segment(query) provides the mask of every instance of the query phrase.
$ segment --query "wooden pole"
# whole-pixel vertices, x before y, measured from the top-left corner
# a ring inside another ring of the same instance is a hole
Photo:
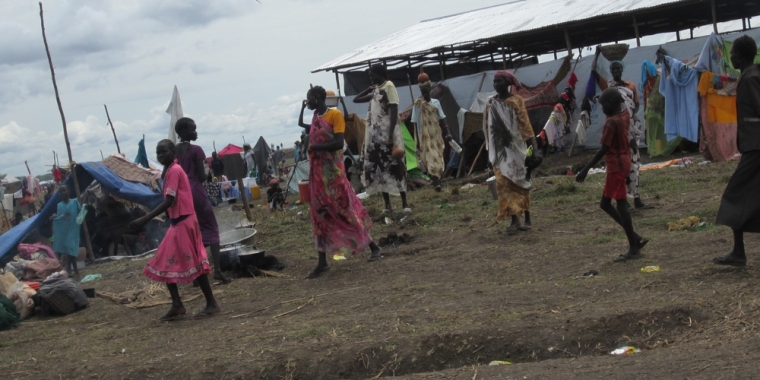
[[[640,37],[638,25],[635,15],[632,15],[634,30],[636,38],[637,46],[638,47],[640,47],[641,46],[640,41]]]
[[[486,143],[484,142],[481,146],[469,171],[467,175],[469,177],[472,173],[485,147]]]
[[[217,151],[215,145],[215,141],[213,141],[213,145],[214,151],[215,153]]]
[[[460,178],[462,173],[462,170],[464,166],[465,156],[465,152],[467,151],[467,147],[463,146],[459,165],[457,169],[456,177],[454,178]],[[464,140],[462,143],[464,144]]]
[[[62,122],[64,137],[71,169],[71,173],[74,184],[75,190],[78,200],[81,204],[81,194],[76,173],[75,166],[72,155],[65,117],[60,98],[55,77],[54,68],[46,37],[44,24],[43,11],[43,6],[41,2],[39,2],[41,25],[43,40],[47,56],[57,103]],[[90,235],[86,223],[83,223],[82,226],[85,237],[87,255],[89,259],[94,260],[94,256],[91,244]]]
[[[443,57],[441,52],[439,52],[439,67],[441,79],[442,82],[445,78],[445,76],[443,64]]]
[[[503,41],[500,41],[501,45],[500,47],[500,51],[502,55],[502,64],[503,68],[501,69],[506,70],[507,68],[506,63],[506,56],[504,50],[505,50]],[[555,60],[556,58],[556,53],[555,55]]]
[[[25,160],[24,162],[27,169],[29,175],[31,175],[32,174],[28,165],[28,162]]]
[[[107,106],[104,104],[105,111],[107,116],[108,123],[110,124],[114,138],[118,153],[121,154],[120,148],[113,123],[111,121],[109,113],[107,109]]]
[[[238,186],[241,194],[241,199],[242,199],[246,216],[249,221],[253,221],[253,219],[249,205],[249,204],[245,190],[245,188],[243,184],[242,177],[237,179]]]
[[[714,33],[718,34],[717,21],[717,15],[716,4],[715,0],[711,0],[711,6],[713,25]]]
[[[0,199],[0,207],[2,207],[3,223],[2,228],[0,228],[0,231],[4,232],[11,229],[12,227],[7,217],[7,212],[2,201],[2,199]]]
[[[100,150],[100,152],[102,160],[104,160],[104,156],[102,150]]]
[[[347,121],[349,115],[348,112],[346,104],[341,93],[341,88],[340,83],[339,74],[337,70],[334,70],[336,80],[337,92],[338,96],[343,108],[344,112],[344,117]],[[357,145],[359,145],[359,142],[357,142]]]
[[[564,33],[566,45],[567,45],[568,55],[572,55],[572,48],[570,36],[567,28],[564,28]]]

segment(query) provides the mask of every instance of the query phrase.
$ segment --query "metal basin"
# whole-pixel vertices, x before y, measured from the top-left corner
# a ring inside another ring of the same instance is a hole
[[[222,247],[239,244],[244,245],[253,245],[253,238],[257,231],[256,229],[250,228],[242,228],[228,231],[220,234],[220,246]]]

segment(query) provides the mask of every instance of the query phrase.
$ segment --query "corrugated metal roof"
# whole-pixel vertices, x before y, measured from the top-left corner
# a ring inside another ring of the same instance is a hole
[[[512,2],[444,17],[424,21],[343,55],[316,68],[313,72],[360,64],[375,60],[406,56],[442,47],[467,43],[516,33],[525,32],[550,26],[602,16],[622,13],[680,2],[689,0],[607,0],[598,2],[586,0],[517,0]]]

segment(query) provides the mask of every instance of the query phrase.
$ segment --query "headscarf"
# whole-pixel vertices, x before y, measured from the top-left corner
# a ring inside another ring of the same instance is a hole
[[[578,81],[578,78],[574,72],[572,72],[567,82],[568,86],[569,86],[574,90],[575,90],[575,86]]]
[[[497,71],[494,75],[494,79],[496,78],[500,78],[504,79],[511,80],[513,88],[518,88],[522,87],[521,83],[513,73],[507,70],[499,70],[501,71]]]
[[[423,89],[425,88],[430,89],[432,86],[432,82],[429,80],[424,82],[418,83],[418,87],[419,85],[420,89]]]
[[[621,60],[614,60],[610,62],[610,67],[612,67],[612,65],[617,64],[621,65],[622,68],[625,69],[625,63]]]

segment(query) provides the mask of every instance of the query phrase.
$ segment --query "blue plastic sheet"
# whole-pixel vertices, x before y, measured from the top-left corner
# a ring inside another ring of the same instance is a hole
[[[88,187],[94,180],[100,183],[101,187],[114,196],[123,199],[152,208],[157,207],[163,200],[162,194],[154,192],[145,184],[128,181],[118,176],[106,166],[99,162],[87,162],[76,165],[76,172],[79,186],[82,191]],[[38,214],[27,220],[0,236],[0,267],[4,267],[13,257],[12,253],[21,241],[27,234],[40,226],[56,212],[59,196],[57,191]],[[73,178],[70,174],[64,183],[69,189],[71,194],[75,194],[73,183]]]

